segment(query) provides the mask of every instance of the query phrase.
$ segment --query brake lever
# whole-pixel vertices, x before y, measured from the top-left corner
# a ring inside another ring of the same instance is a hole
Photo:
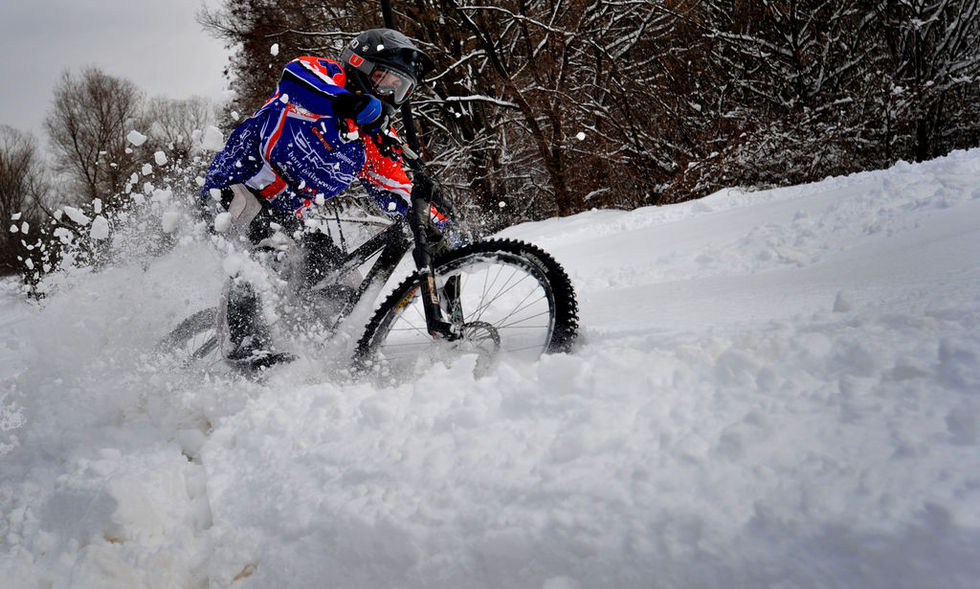
[[[423,174],[428,176],[427,169],[420,155],[411,148],[403,137],[396,135],[388,135],[397,140],[401,153],[403,159],[415,173]]]

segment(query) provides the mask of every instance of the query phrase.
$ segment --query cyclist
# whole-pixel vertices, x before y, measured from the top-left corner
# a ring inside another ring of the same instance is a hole
[[[315,56],[298,57],[286,64],[275,92],[262,107],[234,130],[210,166],[201,192],[207,218],[215,220],[215,212],[226,211],[232,228],[256,248],[270,247],[281,234],[296,239],[303,254],[303,284],[310,287],[334,266],[341,252],[324,233],[303,231],[303,211],[334,196],[358,179],[382,210],[390,214],[406,214],[413,190],[430,190],[431,184],[419,182],[415,188],[401,165],[399,141],[390,123],[396,108],[407,100],[423,75],[435,68],[431,59],[406,36],[391,29],[370,29],[356,36],[342,51],[339,62]],[[268,328],[261,318],[260,299],[256,288],[241,276],[234,280],[228,296],[227,325],[231,349],[226,359],[243,367],[256,368],[291,360],[293,356],[272,350]],[[433,208],[434,222],[442,226],[447,220]]]

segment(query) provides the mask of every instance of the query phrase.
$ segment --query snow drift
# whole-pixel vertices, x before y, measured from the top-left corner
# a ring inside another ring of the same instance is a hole
[[[0,308],[0,573],[6,587],[407,587],[564,589],[602,587],[971,587],[980,577],[980,214],[980,151],[769,192],[727,190],[693,203],[631,211],[598,211],[511,228],[504,235],[538,243],[564,264],[578,289],[583,336],[575,353],[545,357],[532,365],[505,365],[477,380],[467,359],[432,370],[390,388],[338,378],[335,362],[311,354],[260,383],[203,377],[159,363],[152,346],[180,317],[212,303],[220,287],[218,254],[193,240],[152,263],[73,277],[39,310],[7,295]]]

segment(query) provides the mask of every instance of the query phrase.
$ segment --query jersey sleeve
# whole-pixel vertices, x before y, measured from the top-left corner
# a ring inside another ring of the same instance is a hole
[[[364,138],[366,158],[366,163],[359,176],[361,183],[383,211],[390,214],[396,213],[403,215],[408,212],[411,200],[412,183],[400,163],[384,157],[370,138]]]
[[[409,211],[413,185],[400,163],[382,156],[371,139],[365,139],[365,150],[367,154],[367,162],[359,177],[362,184],[381,209],[390,214],[398,214],[405,215]],[[430,206],[429,214],[431,222],[442,230],[450,224],[449,219],[434,206]]]
[[[278,90],[278,95],[287,94],[290,103],[296,104],[313,113],[324,115],[333,115],[332,100],[341,94],[348,94],[344,87],[346,76],[341,67],[334,61],[322,58],[307,56],[292,60],[284,67]]]

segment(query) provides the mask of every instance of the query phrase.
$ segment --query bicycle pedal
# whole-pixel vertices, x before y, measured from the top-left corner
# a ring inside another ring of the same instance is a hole
[[[226,358],[226,362],[242,371],[249,372],[257,372],[278,365],[291,363],[299,358],[295,355],[285,352],[273,352],[262,351],[253,353],[246,357],[240,358],[236,358],[230,357]]]

